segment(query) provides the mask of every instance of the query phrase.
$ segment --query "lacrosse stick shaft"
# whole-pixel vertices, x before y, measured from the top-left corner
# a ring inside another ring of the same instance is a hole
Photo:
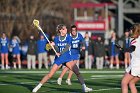
[[[38,28],[47,40],[50,45],[54,51],[55,53],[56,55],[57,53],[55,49],[54,46],[52,46],[50,41],[49,40],[40,26]]]

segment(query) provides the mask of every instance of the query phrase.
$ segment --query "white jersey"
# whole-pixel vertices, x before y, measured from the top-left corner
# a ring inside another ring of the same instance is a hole
[[[131,72],[131,75],[135,76],[139,76],[140,78],[140,36],[136,39],[132,40],[131,45],[135,46],[135,48],[136,46],[135,51],[134,50],[131,54],[131,59],[129,67],[126,69],[126,72],[129,72],[127,73]]]

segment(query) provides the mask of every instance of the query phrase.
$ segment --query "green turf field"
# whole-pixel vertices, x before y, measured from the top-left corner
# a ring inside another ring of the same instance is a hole
[[[31,91],[40,80],[45,74],[46,73],[48,73],[48,71],[44,69],[45,70],[27,70],[21,69],[23,70],[4,70],[6,71],[0,70],[0,93],[31,93]],[[121,93],[120,84],[121,79],[124,72],[124,70],[87,70],[81,69],[81,72],[84,78],[87,85],[88,86],[93,88],[94,89],[92,93]],[[62,85],[61,86],[57,85],[56,81],[60,73],[60,71],[58,71],[50,81],[49,79],[49,82],[45,84],[44,85],[37,93],[81,93],[81,86],[78,82],[74,74],[72,80],[72,84],[73,85],[69,86],[65,83],[67,73],[63,79]],[[140,83],[137,84],[138,90],[139,92],[140,90]]]

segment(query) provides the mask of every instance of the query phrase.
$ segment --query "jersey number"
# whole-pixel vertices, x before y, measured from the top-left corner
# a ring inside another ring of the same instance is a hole
[[[78,48],[78,44],[73,44],[73,48]]]

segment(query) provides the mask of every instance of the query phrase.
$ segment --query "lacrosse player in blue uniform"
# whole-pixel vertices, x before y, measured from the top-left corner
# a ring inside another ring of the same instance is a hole
[[[84,44],[84,40],[83,36],[79,33],[77,33],[77,27],[74,25],[71,26],[71,31],[70,36],[72,37],[72,41],[71,44],[72,42],[71,49],[71,57],[73,61],[73,64],[79,63],[80,55],[80,51],[81,47],[84,51],[85,47]],[[65,67],[62,72],[60,76],[57,81],[58,84],[61,85],[62,79],[65,74],[69,69],[70,68]],[[73,73],[70,69],[68,77],[66,81],[67,84],[70,85],[71,85],[71,80],[70,80],[72,76]],[[76,65],[79,67],[79,64]]]
[[[61,24],[57,26],[57,32],[59,33],[58,36],[55,37],[54,42],[51,42],[51,45],[53,45],[56,51],[57,51],[53,66],[52,67],[49,73],[43,77],[43,78],[40,82],[32,91],[32,92],[36,92],[40,89],[42,85],[50,79],[61,66],[62,65],[66,65],[66,67],[67,67],[75,73],[77,77],[83,88],[83,91],[86,92],[92,91],[92,89],[87,87],[86,86],[82,77],[77,66],[78,65],[73,64],[73,62],[71,58],[71,36],[67,34],[67,29],[65,25]]]
[[[10,45],[12,49],[13,61],[13,65],[15,70],[17,67],[16,66],[16,62],[18,62],[18,68],[21,69],[21,65],[20,52],[20,46],[19,45],[20,41],[19,41],[17,36],[14,36],[11,42],[11,45]]]
[[[8,59],[8,51],[9,43],[9,39],[7,38],[5,33],[3,31],[2,36],[0,39],[0,45],[1,59],[2,64],[1,69],[4,70],[5,69],[4,64],[4,60],[6,64],[6,69],[9,69],[8,62],[9,64]]]

